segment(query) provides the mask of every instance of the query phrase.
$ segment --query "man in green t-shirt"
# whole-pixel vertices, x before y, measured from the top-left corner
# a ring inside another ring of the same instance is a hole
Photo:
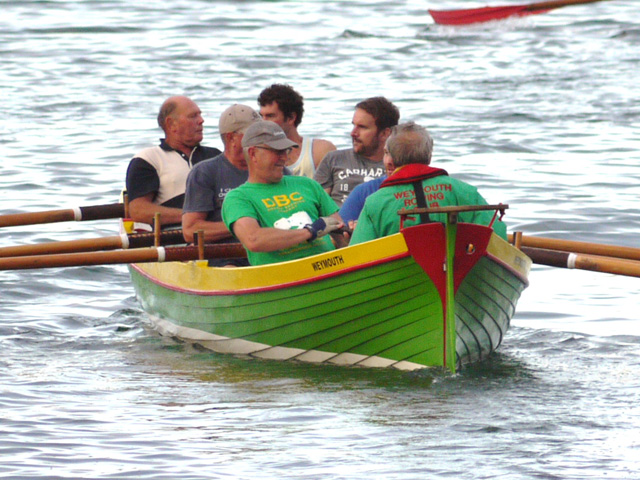
[[[394,171],[381,185],[379,190],[367,197],[351,239],[350,245],[357,244],[396,233],[400,231],[400,217],[397,212],[405,208],[410,209],[422,205],[426,207],[461,206],[470,205],[487,205],[486,201],[473,186],[449,176],[445,170],[429,166],[433,148],[433,141],[426,129],[412,122],[408,122],[394,127],[385,145],[383,160],[388,171]],[[460,222],[489,225],[493,218],[493,211],[462,211],[458,216]],[[424,221],[445,222],[444,214],[431,214],[428,219],[421,219],[419,215],[407,218],[403,226],[415,225]],[[497,234],[506,239],[506,225],[497,219],[493,224],[493,229]]]
[[[334,246],[327,234],[343,226],[336,204],[317,182],[307,177],[284,175],[284,170],[288,155],[297,144],[287,138],[281,127],[270,121],[258,121],[251,125],[244,134],[242,144],[249,171],[248,179],[246,183],[228,193],[223,203],[222,216],[225,225],[240,240],[247,251],[250,265],[259,265],[296,259],[333,250]],[[345,241],[339,237],[339,247]]]

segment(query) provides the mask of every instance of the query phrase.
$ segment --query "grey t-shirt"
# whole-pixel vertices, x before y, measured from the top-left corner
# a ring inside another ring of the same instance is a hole
[[[330,151],[324,158],[316,171],[314,178],[317,181],[326,189],[330,189],[330,195],[337,205],[341,206],[352,190],[358,185],[367,181],[375,179],[385,175],[385,169],[382,161],[372,161],[360,155],[354,153],[353,149]]]
[[[248,171],[239,169],[230,163],[223,153],[213,158],[202,162],[192,168],[187,179],[183,212],[207,212],[206,221],[218,222],[222,221],[221,211],[224,198],[229,191],[245,183],[248,177]]]

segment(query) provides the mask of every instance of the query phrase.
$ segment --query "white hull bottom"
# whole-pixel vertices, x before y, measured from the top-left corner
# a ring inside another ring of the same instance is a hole
[[[337,353],[313,350],[307,350],[285,347],[272,346],[240,339],[229,338],[186,327],[179,326],[167,320],[152,315],[148,315],[153,326],[161,335],[178,338],[182,340],[198,344],[207,349],[217,353],[240,355],[246,355],[260,359],[277,360],[294,360],[312,363],[322,363],[345,366],[355,366],[373,368],[392,368],[404,371],[410,371],[427,368],[423,365],[406,361],[397,361],[375,356],[368,356],[351,353]]]

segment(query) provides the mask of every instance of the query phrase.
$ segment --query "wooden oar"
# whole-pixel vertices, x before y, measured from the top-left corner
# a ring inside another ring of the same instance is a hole
[[[551,10],[567,6],[594,3],[604,0],[553,0],[544,2],[507,6],[485,7],[469,9],[447,10],[428,10],[435,23],[445,25],[463,25],[503,19],[513,16],[522,16],[547,12]]]
[[[626,259],[631,260],[640,260],[640,248],[629,247],[565,240],[540,237],[521,235],[520,245],[526,247],[530,247],[561,251],[596,255]],[[514,235],[509,233],[508,238],[510,242],[514,243]]]
[[[4,247],[0,248],[0,258],[21,256],[44,255],[67,253],[74,253],[107,250],[137,248],[155,246],[155,232],[148,232],[150,233],[126,234],[114,236],[99,238],[43,243],[39,244]],[[182,230],[168,230],[160,232],[160,245],[174,245],[186,243],[183,237]]]
[[[17,270],[64,267],[137,263],[195,260],[199,258],[199,246],[184,246],[182,247],[151,247],[126,250],[91,252],[81,253],[46,255],[40,255],[4,258],[0,258],[0,270]],[[246,257],[246,252],[240,243],[232,243],[228,244],[205,244],[203,250],[204,258],[241,258]]]
[[[528,247],[522,247],[522,251],[532,259],[533,263],[562,268],[587,270],[635,277],[640,277],[640,262],[636,261],[602,256],[577,254],[578,253],[565,252]]]
[[[70,221],[81,221],[123,218],[125,213],[125,208],[123,203],[113,204],[77,207],[66,209],[14,214],[0,215],[0,227],[29,225],[51,223]]]

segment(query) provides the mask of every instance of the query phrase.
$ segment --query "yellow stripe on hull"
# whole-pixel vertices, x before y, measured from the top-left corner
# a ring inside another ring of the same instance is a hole
[[[164,284],[183,290],[191,290],[199,292],[230,292],[269,288],[309,281],[323,276],[337,273],[387,260],[396,257],[409,255],[407,246],[401,233],[385,238],[293,261],[262,266],[235,268],[209,268],[206,261],[181,263],[182,262],[137,264],[137,268]]]

